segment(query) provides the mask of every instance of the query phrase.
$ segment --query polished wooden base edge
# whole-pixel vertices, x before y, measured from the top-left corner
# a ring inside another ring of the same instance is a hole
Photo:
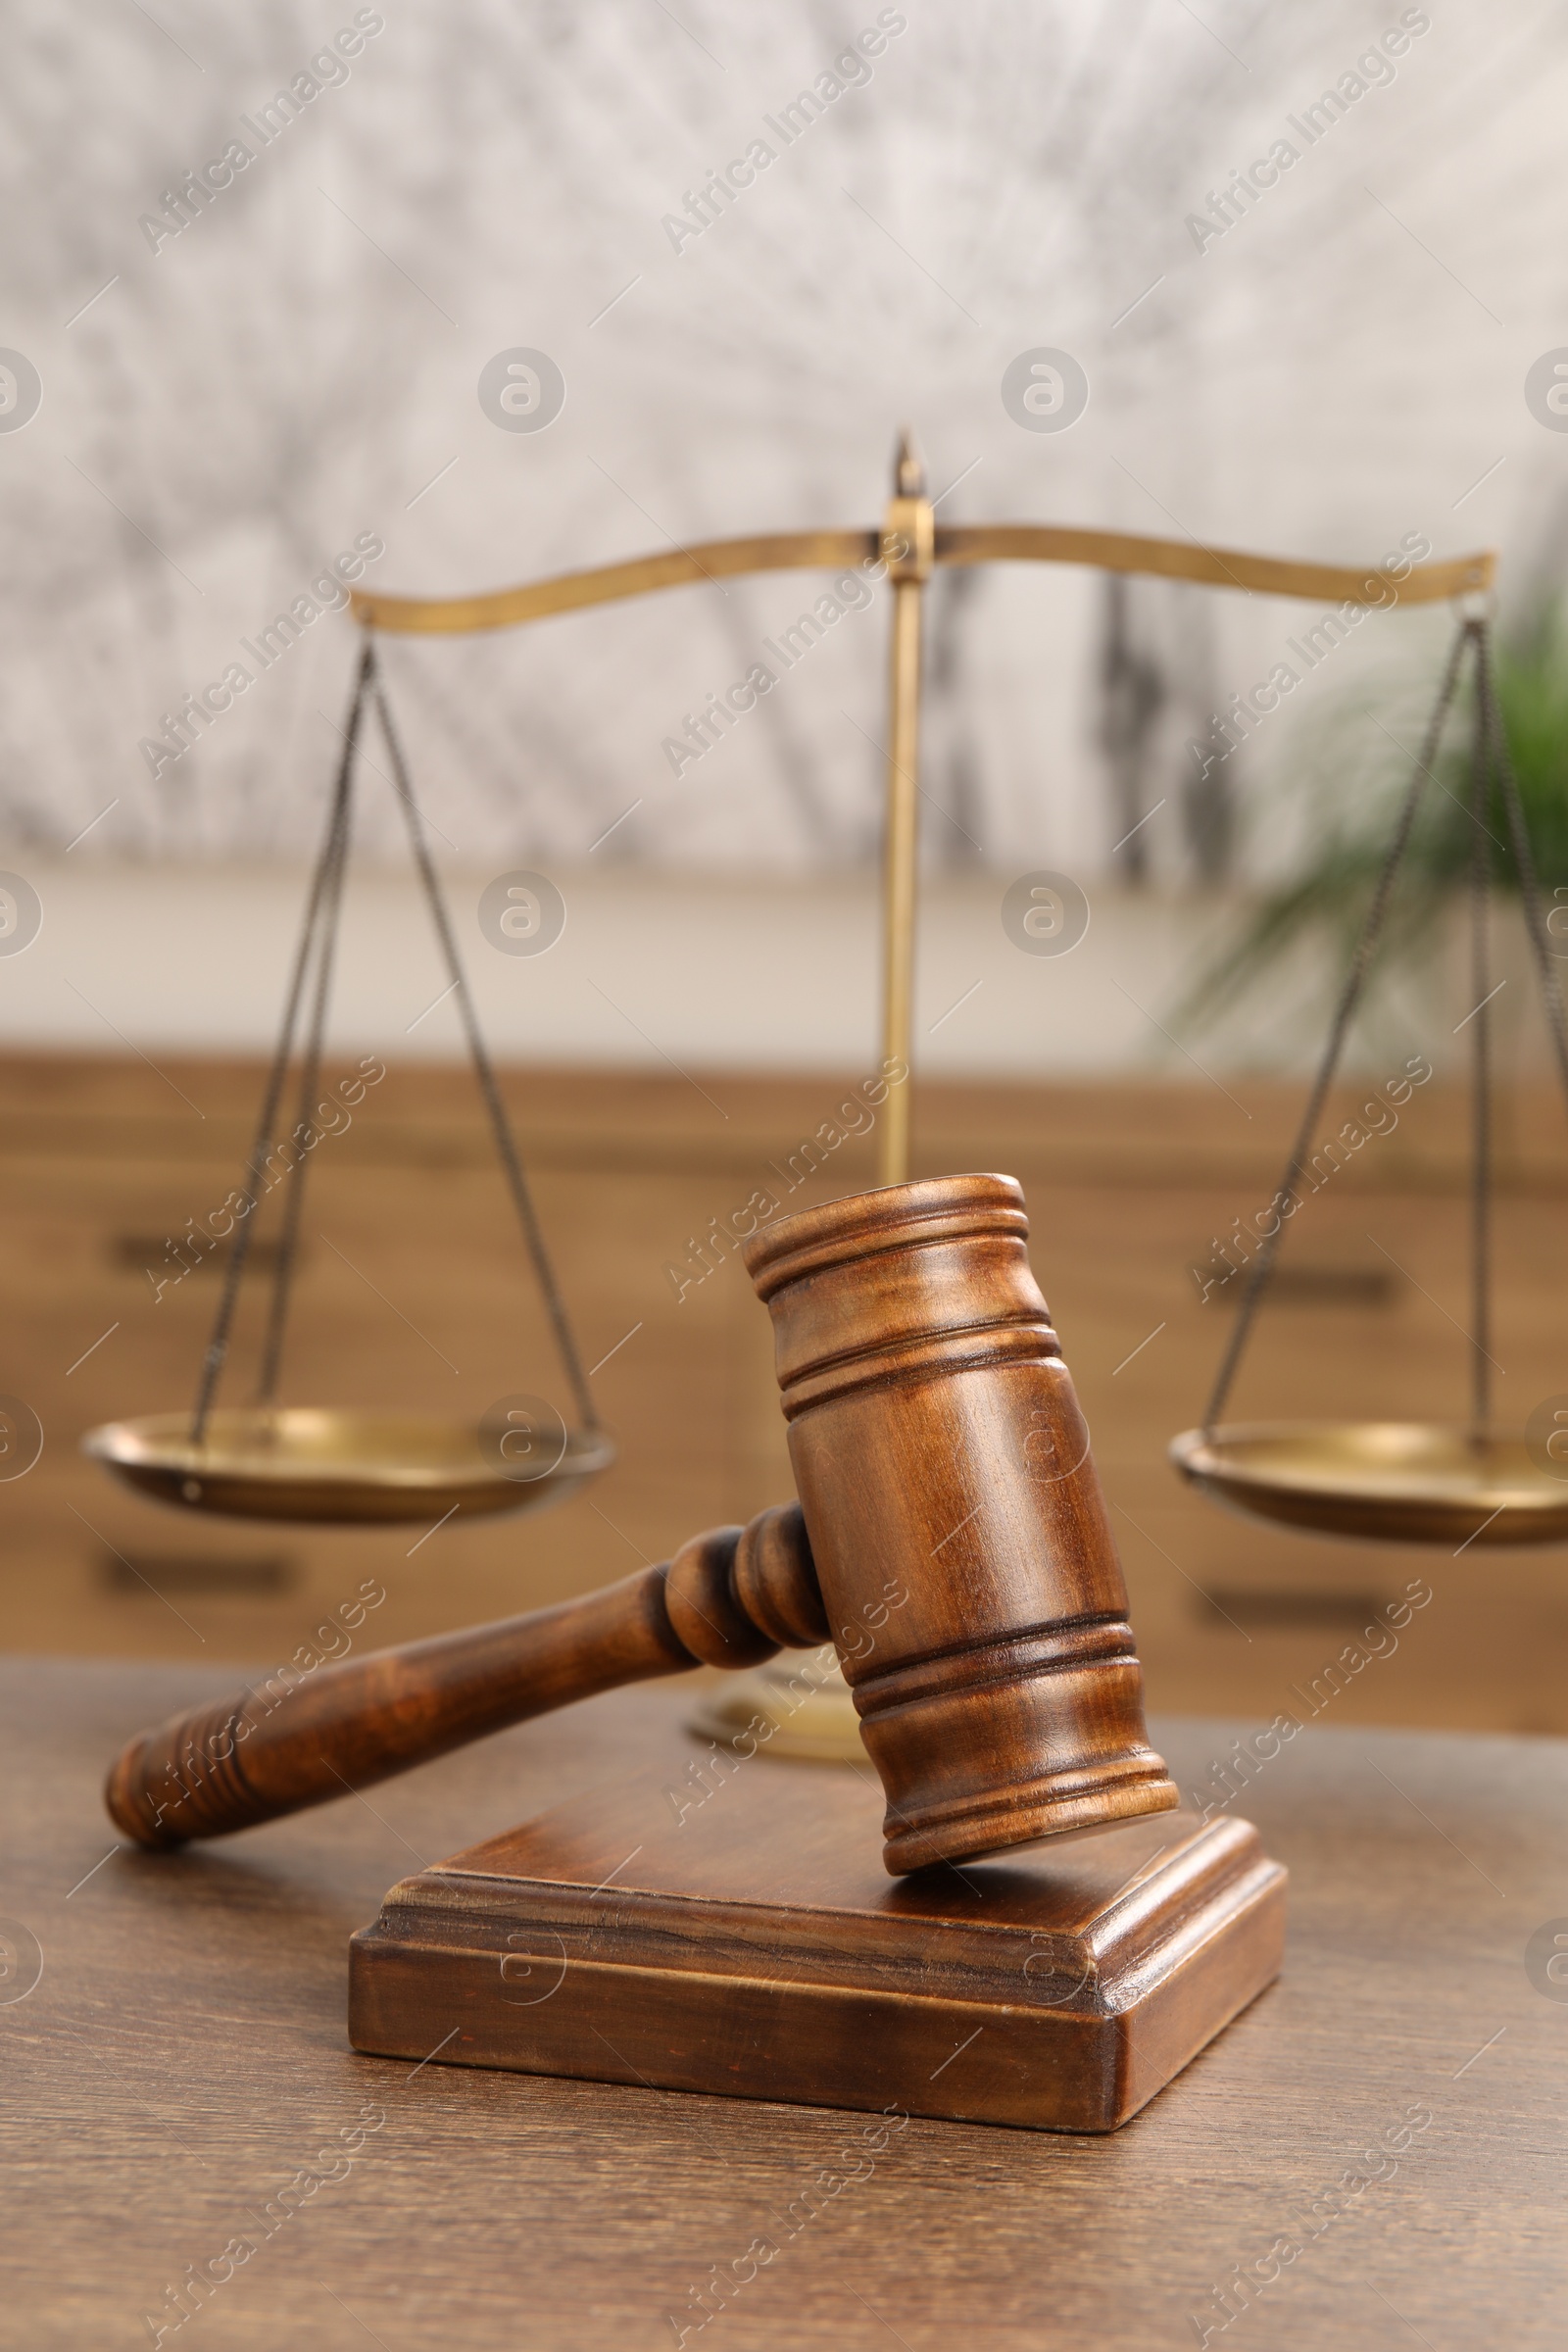
[[[708,1786],[685,1749],[672,1752],[668,1773],[615,1783],[401,1883],[350,1946],[350,2040],[365,2053],[696,2092],[1091,2133],[1114,2130],[1147,2104],[1280,1972],[1286,1873],[1267,1858],[1250,1824],[1169,1813],[892,1883],[878,1860],[879,1791],[856,1770],[831,1768],[787,1774],[746,1763]]]

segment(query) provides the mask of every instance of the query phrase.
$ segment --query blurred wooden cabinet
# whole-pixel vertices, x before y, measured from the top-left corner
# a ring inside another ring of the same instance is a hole
[[[218,1294],[214,1262],[180,1279],[169,1247],[208,1218],[237,1180],[261,1077],[253,1065],[13,1057],[0,1065],[0,1259],[7,1298],[0,1384],[42,1419],[45,1450],[29,1474],[0,1484],[0,1643],[22,1649],[283,1661],[368,1581],[386,1592],[359,1641],[394,1641],[587,1589],[791,1491],[766,1318],[720,1231],[756,1188],[779,1195],[806,1165],[802,1141],[831,1132],[845,1089],[826,1078],[668,1080],[624,1072],[512,1071],[505,1082],[595,1386],[621,1448],[616,1468],[558,1512],[425,1531],[270,1529],[164,1511],[113,1487],[75,1448],[95,1421],[187,1402]],[[1325,1718],[1568,1732],[1568,1552],[1434,1554],[1312,1540],[1228,1517],[1182,1490],[1164,1458],[1168,1436],[1199,1419],[1240,1283],[1201,1296],[1193,1272],[1270,1198],[1298,1098],[1293,1088],[930,1086],[916,1098],[916,1171],[999,1166],[1020,1176],[1030,1196],[1034,1256],[1085,1405],[1125,1562],[1152,1706],[1236,1716],[1306,1711],[1325,1689]],[[472,1414],[516,1390],[562,1396],[559,1371],[466,1073],[392,1071],[315,1155],[283,1395],[290,1400],[410,1404]],[[1464,1131],[1457,1099],[1432,1085],[1394,1134],[1372,1141],[1299,1215],[1234,1403],[1238,1418],[1298,1413],[1456,1416],[1464,1399]],[[1555,1103],[1530,1095],[1511,1102],[1499,1178],[1497,1329],[1504,1415],[1514,1424],[1568,1384],[1568,1141]],[[1376,1610],[1419,1578],[1432,1592],[1389,1653],[1325,1676]],[[869,1136],[819,1147],[821,1165],[789,1196],[795,1206],[873,1182]],[[248,1290],[230,1395],[243,1398],[267,1269]]]

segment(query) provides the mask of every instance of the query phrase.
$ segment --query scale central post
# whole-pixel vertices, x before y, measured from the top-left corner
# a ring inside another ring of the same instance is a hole
[[[910,1069],[915,907],[918,851],[918,745],[923,596],[934,563],[934,509],[928,497],[924,468],[906,427],[895,461],[894,492],[886,511],[882,548],[893,592],[883,874],[883,998],[882,1048],[884,1060]],[[909,1173],[910,1079],[890,1089],[879,1138],[878,1180],[883,1187],[906,1182]]]

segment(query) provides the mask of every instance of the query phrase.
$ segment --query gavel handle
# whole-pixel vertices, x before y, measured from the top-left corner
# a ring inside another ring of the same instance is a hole
[[[579,1599],[326,1667],[306,1680],[281,1675],[142,1734],[125,1747],[109,1774],[105,1801],[117,1827],[137,1843],[160,1848],[233,1831],[357,1790],[497,1730],[605,1690],[706,1663],[735,1668],[760,1661],[785,1645],[807,1646],[830,1638],[798,1504],[693,1539],[672,1559]]]

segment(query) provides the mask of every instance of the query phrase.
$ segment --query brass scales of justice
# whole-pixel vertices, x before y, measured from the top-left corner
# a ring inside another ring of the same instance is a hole
[[[771,1222],[744,1250],[772,1320],[800,1501],[689,1542],[665,1564],[579,1601],[325,1669],[278,1714],[250,1690],[133,1740],[110,1774],[109,1809],[128,1837],[155,1847],[224,1833],[341,1793],[587,1692],[699,1664],[753,1671],[778,1649],[837,1642],[855,1702],[856,1747],[881,1780],[888,1886],[864,1866],[866,1775],[742,1776],[712,1837],[679,1838],[647,1783],[599,1792],[404,1883],[351,1947],[350,2036],[362,2050],[490,2066],[782,2098],[1078,2130],[1111,2130],[1141,2106],[1278,1973],[1285,1880],[1245,1822],[1198,1823],[1148,1744],[1125,1595],[1077,1401],[1027,1259],[1022,1193],[1004,1176],[908,1181],[909,1089],[896,1086],[885,1108],[877,1191]],[[1364,606],[1388,603],[1388,575],[1058,525],[939,525],[906,435],[881,530],[829,530],[708,543],[479,597],[422,601],[355,591],[352,611],[366,631],[340,772],[256,1142],[265,1158],[309,973],[316,974],[304,1102],[319,1056],[361,719],[373,699],[508,1178],[563,1352],[580,1427],[528,1431],[521,1478],[484,1430],[273,1405],[289,1250],[280,1252],[258,1404],[224,1417],[212,1408],[249,1227],[239,1232],[193,1418],[115,1423],[84,1443],[131,1484],[186,1508],[364,1523],[423,1513],[436,1495],[481,1510],[515,1508],[575,1486],[610,1460],[484,1048],[376,666],[376,633],[454,634],[495,629],[701,580],[881,562],[893,593],[883,895],[883,1054],[909,1063],[915,912],[922,596],[936,564],[1035,560]],[[1549,1541],[1568,1533],[1568,1488],[1536,1471],[1521,1440],[1495,1435],[1479,1374],[1466,1429],[1395,1423],[1224,1426],[1217,1419],[1274,1259],[1262,1250],[1203,1425],[1173,1443],[1177,1465],[1205,1492],[1266,1518],[1381,1538]],[[1491,677],[1484,597],[1495,559],[1482,554],[1411,568],[1396,601],[1466,600],[1435,712],[1340,1002],[1281,1196],[1299,1182],[1464,660],[1474,666],[1477,711],[1471,805],[1479,840],[1494,789],[1501,796],[1559,1064],[1568,1087],[1563,1012]],[[1485,1007],[1477,1014],[1476,1295],[1484,1316],[1491,1106]],[[966,2022],[994,2029],[980,2067],[935,2089]],[[1486,971],[1487,861],[1472,870],[1476,970]],[[975,1489],[995,1506],[977,1535],[958,1505]],[[880,1628],[869,1656],[845,1644],[867,1622]],[[908,1615],[888,1619],[902,1562]],[[978,1890],[969,1864],[1001,1855]],[[646,1859],[622,1877],[627,1838]]]

